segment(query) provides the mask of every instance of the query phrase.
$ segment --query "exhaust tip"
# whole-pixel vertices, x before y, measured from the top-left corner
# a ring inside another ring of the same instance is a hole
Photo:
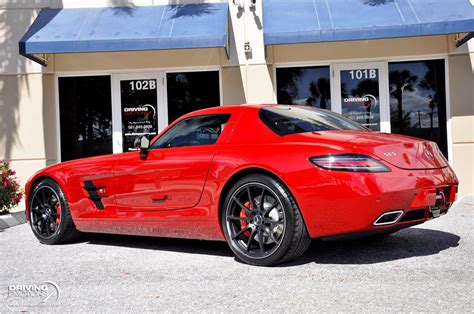
[[[374,223],[372,224],[375,226],[380,226],[393,224],[397,222],[403,214],[403,210],[395,210],[397,211],[392,211],[384,213],[378,217]]]

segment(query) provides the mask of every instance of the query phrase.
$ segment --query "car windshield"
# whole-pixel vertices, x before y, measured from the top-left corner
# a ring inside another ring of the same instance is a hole
[[[327,110],[308,107],[286,106],[273,106],[271,107],[266,107],[259,110],[259,116],[266,126],[279,135],[282,136],[299,133],[324,131],[329,130],[369,130],[358,123],[348,119],[341,115]]]

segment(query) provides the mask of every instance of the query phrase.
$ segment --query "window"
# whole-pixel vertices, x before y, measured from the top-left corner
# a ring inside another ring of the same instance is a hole
[[[207,71],[205,72],[169,73],[167,75],[167,87],[168,109],[168,123],[171,123],[183,115],[196,110],[220,105],[219,78],[219,71]]]
[[[281,136],[298,133],[309,132],[315,132],[329,130],[367,130],[366,128],[338,114],[325,110],[301,107],[275,106],[260,109],[259,114],[260,119],[264,122],[266,126],[276,133]]]
[[[80,158],[112,153],[112,113],[111,90],[111,81],[110,76],[85,76],[81,77],[61,77],[58,79],[59,97],[60,117],[61,147],[61,160],[65,161]]]
[[[188,118],[179,122],[170,129],[154,143],[153,143],[151,148],[165,148],[190,146],[211,145],[215,143],[224,129],[224,128],[230,117],[230,114],[222,114],[218,115],[207,115]]]
[[[158,112],[157,89],[157,79],[143,79],[127,80],[120,80],[120,96],[121,110],[122,132],[122,148],[123,152],[136,150],[134,143],[136,139],[144,135],[154,137],[158,131],[158,121],[157,116]]]
[[[428,61],[405,62],[389,63],[390,110],[391,130],[394,133],[403,134],[430,140],[436,142],[445,156],[447,156],[446,104],[446,96],[445,77],[444,60],[426,60]]]
[[[380,72],[378,68],[367,67],[369,68],[342,69],[338,71],[340,78],[340,85],[338,90],[341,100],[341,113],[346,117],[374,131],[380,131],[381,127],[380,104]]]
[[[318,67],[302,67],[280,68],[276,68],[277,88],[277,102],[281,104],[300,105],[306,105],[326,109],[331,109],[330,74],[329,66],[320,66]]]

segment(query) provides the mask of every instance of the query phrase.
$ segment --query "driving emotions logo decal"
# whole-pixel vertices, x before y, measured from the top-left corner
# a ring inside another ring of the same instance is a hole
[[[144,116],[142,117],[148,120],[151,115],[151,118],[155,118],[156,116],[156,110],[153,106],[149,104],[146,104],[138,107],[127,107],[123,109],[124,113],[124,116]]]
[[[9,308],[16,309],[20,308],[29,309],[37,307],[54,306],[58,301],[60,297],[60,290],[58,285],[51,281],[45,281],[38,284],[10,284],[7,288],[7,304]]]
[[[374,95],[370,94],[366,94],[360,97],[347,97],[343,99],[344,103],[348,104],[352,103],[355,105],[363,104],[367,111],[369,111],[374,108],[378,105],[377,99]]]

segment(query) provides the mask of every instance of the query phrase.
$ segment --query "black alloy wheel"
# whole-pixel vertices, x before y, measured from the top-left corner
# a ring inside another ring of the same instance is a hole
[[[308,235],[296,203],[284,185],[269,176],[255,174],[243,178],[236,183],[227,196],[225,204],[222,222],[228,243],[238,258],[247,263],[255,265],[271,265],[290,260],[302,254],[308,246],[311,240]]]
[[[48,179],[44,179],[33,188],[29,200],[29,220],[30,226],[35,236],[44,244],[55,244],[70,241],[79,237],[80,233],[75,227],[72,218],[69,207],[63,192],[59,186],[55,181]]]
[[[59,201],[59,197],[55,191],[49,186],[43,186],[35,191],[32,197],[30,208],[31,214],[30,213],[31,225],[35,233],[44,239],[48,239],[54,236],[54,234],[58,231],[61,219],[61,205]]]

